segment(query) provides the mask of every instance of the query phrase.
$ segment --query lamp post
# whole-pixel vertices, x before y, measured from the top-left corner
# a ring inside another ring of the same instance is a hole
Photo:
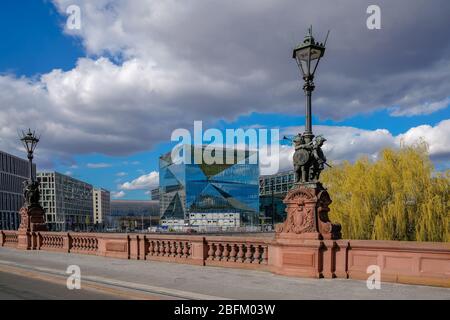
[[[29,180],[24,182],[24,188],[23,193],[25,202],[19,212],[21,221],[18,231],[18,248],[25,250],[36,249],[37,243],[33,237],[31,232],[48,231],[48,227],[45,223],[45,212],[40,203],[39,181],[35,180],[33,172],[33,154],[39,141],[39,138],[34,131],[32,132],[30,128],[26,134],[23,130],[20,139],[26,150],[29,163]]]
[[[39,141],[39,138],[37,137],[35,131],[31,132],[30,128],[27,133],[22,132],[22,136],[20,140],[21,140],[27,152],[27,156],[29,161],[29,173],[30,179],[29,177],[30,182],[34,182],[33,167],[33,163],[32,163],[34,151]]]
[[[298,66],[302,73],[304,84],[303,89],[305,93],[306,100],[305,111],[306,116],[305,119],[305,130],[304,134],[305,142],[307,143],[311,142],[314,137],[312,130],[311,101],[311,95],[315,88],[314,81],[314,75],[319,63],[325,52],[325,46],[329,32],[324,43],[317,43],[312,35],[312,27],[310,27],[307,35],[305,36],[304,41],[293,50],[293,57],[296,61]]]
[[[326,164],[326,158],[321,148],[326,140],[323,136],[314,136],[312,128],[312,110],[311,96],[315,88],[314,77],[320,60],[324,56],[328,33],[324,43],[316,42],[312,34],[312,27],[310,27],[304,41],[293,50],[293,56],[302,74],[304,82],[303,89],[306,97],[305,112],[305,130],[303,134],[298,134],[293,140],[295,151],[293,157],[293,162],[295,174],[295,185],[288,193],[285,199],[287,217],[283,224],[277,225],[276,232],[277,239],[291,239],[295,237],[299,239],[341,239],[341,226],[330,222],[328,215],[331,198],[327,191],[320,182],[320,174]]]
[[[272,224],[272,228],[273,230],[275,226],[275,222],[274,218],[275,216],[274,199],[274,178],[272,178],[271,181],[271,206]]]

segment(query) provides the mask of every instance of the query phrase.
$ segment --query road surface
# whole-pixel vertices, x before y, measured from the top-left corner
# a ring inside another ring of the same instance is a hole
[[[40,282],[26,284],[23,279],[16,282],[14,278],[2,278],[1,285],[8,289],[7,294],[31,298],[58,296],[60,290],[64,290],[67,277],[66,270],[69,265],[76,265],[81,268],[82,288],[98,289],[105,295],[120,296],[117,298],[146,299],[250,299],[254,300],[269,299],[383,299],[439,299],[450,300],[450,288],[383,283],[380,290],[369,290],[364,281],[345,279],[315,279],[288,277],[261,271],[198,266],[151,261],[125,260],[93,256],[40,251],[23,251],[7,248],[0,248],[0,273],[11,272],[17,275],[25,276],[27,274],[39,280],[59,277],[59,287],[53,287],[42,293]],[[95,299],[96,294],[101,300],[102,294],[83,291],[78,293],[66,293],[59,296],[64,299],[75,298],[79,295]],[[128,291],[125,295],[122,291]]]
[[[21,276],[13,273],[3,272],[0,271],[0,300],[53,300],[57,299],[80,300],[106,300],[119,299],[122,297],[83,289],[79,290],[68,290],[66,286],[62,284],[58,284],[25,276]]]

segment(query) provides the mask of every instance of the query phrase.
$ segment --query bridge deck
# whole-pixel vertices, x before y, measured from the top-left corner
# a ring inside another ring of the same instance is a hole
[[[450,299],[450,289],[435,287],[382,283],[380,290],[368,290],[365,281],[337,279],[332,280],[324,279],[308,279],[279,276],[268,272],[248,270],[197,266],[151,261],[124,260],[84,255],[44,252],[22,251],[6,248],[0,248],[0,272],[6,272],[10,269],[23,270],[29,272],[38,272],[60,277],[61,283],[65,285],[65,271],[69,265],[78,265],[81,269],[82,283],[96,284],[103,284],[112,287],[134,290],[144,293],[166,297],[192,299],[348,299]]]

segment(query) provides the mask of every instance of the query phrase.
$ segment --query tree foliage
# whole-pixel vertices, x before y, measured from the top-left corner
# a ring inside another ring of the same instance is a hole
[[[429,158],[427,145],[423,141],[413,146],[402,146],[399,150],[387,149],[382,151],[377,161],[371,161],[366,157],[361,158],[353,164],[347,162],[324,171],[322,181],[328,189],[333,201],[331,205],[330,217],[332,221],[341,223],[344,238],[357,239],[428,241],[450,241],[449,189],[450,183],[450,169],[443,173],[436,172]]]

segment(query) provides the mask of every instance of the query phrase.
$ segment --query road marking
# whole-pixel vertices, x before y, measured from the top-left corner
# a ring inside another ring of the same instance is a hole
[[[168,297],[160,297],[160,299],[174,298],[196,300],[228,300],[227,298],[202,294],[174,289],[147,285],[136,283],[110,279],[97,276],[89,276],[83,275],[83,287],[86,287],[86,284],[98,290],[102,290],[102,287],[108,286],[109,290],[114,289],[117,291],[121,289],[129,292],[118,295],[124,295],[129,298],[133,291],[137,291],[137,295],[141,297],[131,298],[132,299],[141,299],[146,298],[141,294],[149,294],[165,296]],[[66,275],[64,271],[42,267],[35,267],[14,262],[2,260],[0,260],[0,265],[2,265],[1,271],[5,271],[2,267],[9,266],[11,271],[16,268],[15,272],[11,272],[21,275],[26,275],[25,269],[28,273],[31,277],[39,276],[44,277],[44,275],[56,277],[64,277],[64,284],[66,279]],[[57,282],[60,284],[60,278]],[[158,298],[154,296],[153,298]]]

